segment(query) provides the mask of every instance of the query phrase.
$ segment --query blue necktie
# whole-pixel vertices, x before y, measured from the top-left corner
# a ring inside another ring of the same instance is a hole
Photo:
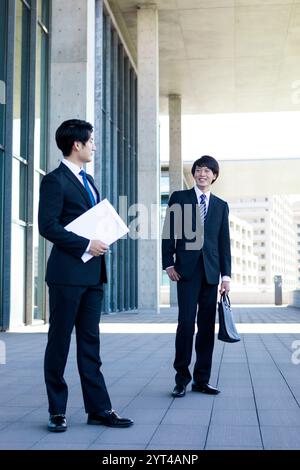
[[[206,217],[206,196],[205,194],[201,194],[200,199],[200,215],[202,223],[204,224]]]
[[[88,194],[92,204],[93,207],[96,203],[95,199],[91,190],[89,186],[86,174],[86,172],[82,169],[79,173],[79,175],[81,175],[83,179],[84,186]]]

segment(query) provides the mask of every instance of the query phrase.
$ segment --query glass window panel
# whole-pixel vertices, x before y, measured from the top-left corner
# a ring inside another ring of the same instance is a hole
[[[0,145],[4,145],[5,114],[6,91],[5,70],[6,46],[6,0],[1,0],[0,5]]]
[[[104,14],[103,19],[103,37],[102,48],[103,46],[102,55],[102,106],[106,111],[106,70],[107,66],[106,59],[107,37],[106,34],[107,33],[106,26],[106,17]]]
[[[16,4],[16,17],[15,40],[14,82],[14,96],[13,119],[13,154],[16,156],[21,156],[26,159],[28,150],[27,148],[28,138],[28,96],[29,74],[29,35],[30,13],[27,7],[18,0]]]
[[[33,277],[34,287],[34,305],[33,318],[36,320],[44,320],[45,286],[44,280],[45,274],[45,239],[39,235],[38,226],[38,213],[39,191],[40,184],[42,177],[38,172],[35,172],[34,179],[34,202],[33,235],[33,261],[34,273]]]
[[[13,157],[12,174],[12,185],[13,189],[12,194],[12,218],[17,221],[18,220],[26,221],[26,205],[27,183],[27,165]]]
[[[48,99],[48,35],[43,31],[41,27],[38,27],[37,40],[36,63],[36,78],[35,101],[35,144],[34,148],[35,166],[45,171],[46,170],[47,148],[47,121]]]
[[[14,190],[12,192],[12,217],[15,221],[19,219],[19,213],[20,185],[20,163],[17,159],[13,158],[12,169],[12,173],[13,177],[12,178]]]
[[[3,230],[3,205],[4,195],[3,189],[4,167],[4,154],[0,149],[0,276],[2,279],[2,252]],[[0,282],[0,327],[2,324],[3,319],[2,312],[2,282]]]
[[[41,48],[42,36],[41,32],[40,27],[38,27],[36,49],[36,71],[35,94],[35,122],[34,143],[34,147],[35,167],[38,168],[40,167],[40,152],[41,154],[40,144],[41,134],[40,136],[41,118]]]
[[[113,120],[114,108],[115,101],[114,86],[114,79],[115,75],[114,64],[114,58],[116,53],[115,49],[114,38],[113,30],[111,30],[111,47],[110,66],[110,82],[111,94],[110,113]]]
[[[12,247],[14,247],[11,252],[11,299],[10,306],[11,304],[10,316],[10,325],[20,325],[20,323],[24,321],[25,307],[25,294],[26,290],[25,285],[25,255],[26,227],[13,223],[12,224]],[[15,254],[17,249],[17,257]]]
[[[49,0],[38,0],[37,2],[37,6],[38,18],[40,22],[48,28],[49,24]]]
[[[4,198],[4,192],[3,194],[4,188],[3,184],[4,174],[4,152],[0,150],[0,222],[2,218],[2,205]],[[2,223],[1,226],[2,228]],[[0,246],[1,248],[1,244]]]

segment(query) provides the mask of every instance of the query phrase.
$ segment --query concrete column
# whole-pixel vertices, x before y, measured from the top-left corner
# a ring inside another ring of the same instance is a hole
[[[49,153],[48,170],[54,169],[61,159],[61,154],[55,144],[55,132],[60,123],[67,119],[75,118],[87,120],[93,123],[94,119],[94,72],[95,24],[95,0],[52,0],[52,25],[50,67],[50,98]],[[88,171],[93,172],[89,166]]]
[[[140,7],[137,12],[137,47],[138,69],[138,202],[144,206],[143,213],[144,213],[142,231],[145,232],[146,225],[148,228],[147,233],[139,240],[138,249],[138,310],[159,312],[159,275],[160,271],[159,212],[160,190],[159,192],[160,170],[158,144],[159,85],[158,71],[159,67],[158,58],[158,14],[156,5],[148,4]]]
[[[169,160],[169,178],[170,194],[174,191],[183,189],[183,166],[182,159],[181,136],[181,99],[180,95],[169,95],[169,153],[170,151]],[[170,281],[170,306],[177,306],[177,294],[176,283]]]
[[[55,132],[58,126],[65,120],[74,118],[83,119],[94,124],[94,83],[95,19],[95,0],[52,0],[51,21],[50,66],[49,118],[49,152],[47,166],[48,172],[57,167],[62,159],[62,155],[56,145],[55,138]],[[87,172],[94,174],[94,163],[87,164]],[[48,242],[46,250],[48,258],[52,246]],[[48,317],[49,313],[47,301],[46,317]]]

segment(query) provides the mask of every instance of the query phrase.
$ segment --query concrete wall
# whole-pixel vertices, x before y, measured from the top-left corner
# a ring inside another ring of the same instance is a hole
[[[54,169],[61,159],[61,155],[55,144],[55,132],[60,123],[67,119],[76,118],[88,120],[93,123],[94,117],[94,73],[95,21],[95,0],[52,0],[52,22],[50,68],[50,129],[48,170]]]
[[[159,259],[159,235],[160,169],[158,147],[159,84],[158,79],[159,64],[158,59],[158,18],[157,7],[151,4],[138,8],[138,25],[137,29],[138,41],[137,45],[138,65],[138,201],[146,210],[148,215],[151,219],[151,227],[148,223],[148,236],[138,240],[138,310],[157,312],[159,308],[159,276],[160,272]],[[145,227],[147,222],[145,219]]]

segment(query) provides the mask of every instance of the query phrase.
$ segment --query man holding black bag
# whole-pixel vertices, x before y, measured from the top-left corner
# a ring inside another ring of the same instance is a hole
[[[214,343],[214,333],[217,297],[219,280],[221,275],[221,282],[220,293],[228,293],[230,289],[231,263],[230,241],[228,216],[229,212],[227,203],[210,192],[210,187],[219,175],[219,166],[217,161],[210,156],[203,156],[194,162],[192,172],[195,181],[195,185],[191,190],[175,191],[170,198],[163,231],[162,250],[162,259],[163,267],[171,280],[177,282],[177,292],[179,312],[175,346],[176,352],[174,366],[176,371],[175,382],[175,387],[172,393],[173,397],[183,397],[186,392],[186,387],[193,377],[192,391],[215,395],[220,392],[209,384]],[[195,344],[196,354],[196,360],[192,378],[189,367],[191,361],[196,314],[197,316],[197,331]]]

